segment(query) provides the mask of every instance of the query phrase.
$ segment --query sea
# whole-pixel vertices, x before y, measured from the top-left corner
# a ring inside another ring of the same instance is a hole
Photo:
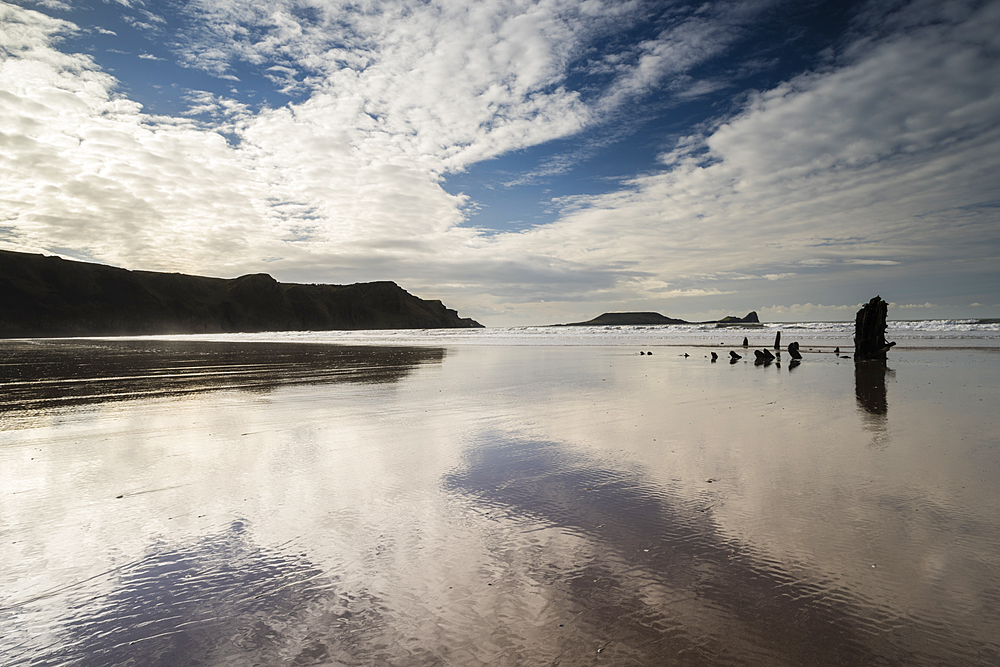
[[[694,324],[676,325],[590,326],[521,326],[460,329],[272,332],[206,335],[195,336],[198,340],[233,341],[282,341],[344,344],[461,345],[600,345],[625,346],[646,344],[675,345],[741,345],[744,336],[759,346],[769,346],[780,331],[786,344],[796,339],[817,346],[838,347],[853,352],[854,322],[837,322],[795,322],[746,325]],[[951,319],[947,320],[891,320],[887,322],[886,338],[900,345],[944,347],[965,346],[1000,346],[1000,319]],[[179,340],[191,339],[190,335],[156,337]]]

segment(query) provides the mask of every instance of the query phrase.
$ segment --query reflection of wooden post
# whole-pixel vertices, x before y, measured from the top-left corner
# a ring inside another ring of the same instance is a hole
[[[886,375],[889,371],[884,363],[875,363],[855,364],[855,381],[856,397],[859,405],[867,412],[873,415],[886,416],[888,408],[886,382]]]
[[[885,339],[887,308],[887,303],[877,296],[858,311],[856,318],[855,343],[854,361],[871,360],[886,360],[886,353],[895,343],[887,343]]]

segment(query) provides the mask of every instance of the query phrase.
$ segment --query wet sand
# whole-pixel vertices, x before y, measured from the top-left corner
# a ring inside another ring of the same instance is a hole
[[[629,347],[383,347],[152,341],[2,342],[0,354],[0,665],[459,665],[588,664],[635,665],[1000,665],[1000,450],[996,436],[1000,353],[994,350],[910,349],[892,354],[887,369],[813,353],[800,366],[709,363],[707,348],[659,347],[650,358]]]

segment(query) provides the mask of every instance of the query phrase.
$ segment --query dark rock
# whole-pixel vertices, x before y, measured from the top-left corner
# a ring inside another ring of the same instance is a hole
[[[348,285],[281,284],[267,274],[249,274],[232,280],[171,273],[136,271],[33,254],[0,251],[0,337],[89,336],[307,330],[343,330],[416,328],[470,328],[482,325],[445,307],[440,301],[419,299],[389,281]]]
[[[689,324],[684,320],[667,317],[659,313],[653,312],[614,312],[612,313],[605,313],[588,321],[565,324],[559,326],[616,326],[639,325],[660,325]]]
[[[765,349],[754,351],[755,357],[755,365],[767,365],[775,360],[775,356],[770,351],[765,348]]]
[[[745,348],[749,346],[749,342],[747,337],[746,336],[743,340],[742,346],[745,347]]]
[[[712,353],[711,351],[711,360],[713,363],[717,361],[718,357],[717,353],[713,351]]]
[[[690,322],[681,319],[668,317],[656,312],[609,312],[600,315],[588,321],[563,324],[555,326],[613,326],[690,324]],[[756,311],[752,311],[742,318],[733,316],[728,316],[719,320],[700,322],[698,324],[732,325],[737,324],[760,324]]]
[[[839,355],[840,354],[840,350],[839,346],[835,348],[834,353],[835,355]]]
[[[732,316],[725,317],[717,321],[717,323],[726,324],[737,324],[741,323],[754,324],[759,324],[759,319],[757,314],[755,311],[751,311],[743,318]]]
[[[885,337],[887,326],[886,320],[888,304],[877,295],[860,309],[856,315],[855,346],[854,361],[877,360],[887,360],[886,353],[896,342],[887,343]]]
[[[733,361],[737,361],[743,357],[734,351],[730,351],[730,356]]]
[[[793,360],[801,360],[802,356],[799,350],[799,343],[797,342],[788,343],[787,350],[791,357],[792,356]]]

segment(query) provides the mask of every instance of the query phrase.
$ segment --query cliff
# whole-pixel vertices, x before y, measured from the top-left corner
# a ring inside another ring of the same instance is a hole
[[[299,330],[344,330],[414,328],[470,328],[483,326],[445,307],[440,301],[418,299],[390,281],[341,285],[282,284],[266,274],[255,274],[229,279],[130,270],[34,254],[0,251],[0,337],[32,337],[244,332]]]

